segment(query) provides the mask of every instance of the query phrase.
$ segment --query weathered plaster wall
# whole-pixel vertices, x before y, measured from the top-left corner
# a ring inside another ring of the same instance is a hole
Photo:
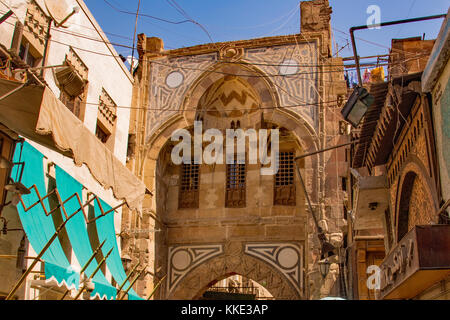
[[[450,63],[448,61],[446,66],[433,91],[433,112],[435,128],[437,154],[440,168],[440,173],[442,193],[444,201],[450,200],[450,84],[449,80],[450,76]]]
[[[84,125],[94,133],[96,129],[99,98],[104,88],[118,106],[117,113],[117,129],[115,135],[114,154],[124,165],[127,157],[128,136],[130,120],[133,80],[114,48],[103,41],[109,41],[82,0],[63,0],[70,10],[77,5],[81,10],[69,20],[62,32],[60,28],[51,32],[52,39],[49,43],[46,66],[62,65],[71,46],[89,70],[88,81],[88,92]],[[33,146],[46,156],[46,163],[53,162],[67,172],[91,191],[111,205],[118,205],[119,201],[114,198],[111,190],[105,190],[92,176],[86,166],[77,167],[71,159],[65,157],[58,153],[30,141]],[[12,0],[0,2],[0,11],[8,11],[4,4],[11,5],[15,14],[0,26],[0,41],[8,50],[11,46],[11,41],[14,31],[14,25],[17,20],[24,22],[27,6],[25,0]],[[59,98],[60,92],[51,69],[47,69],[44,74],[44,78],[52,91]],[[8,207],[3,213],[11,223],[11,227],[21,227],[16,208]],[[14,235],[6,239],[11,247],[9,251],[15,255],[22,236]],[[4,282],[0,280],[0,292],[8,292],[16,279],[8,277],[9,280]],[[0,263],[0,274],[5,275],[11,273],[12,262],[4,263]],[[122,222],[121,210],[118,210],[115,219],[116,234],[120,234]],[[32,257],[37,255],[30,246],[26,255]],[[46,12],[46,7],[43,0],[37,0],[38,5]],[[75,266],[79,265],[73,253],[71,259]],[[36,293],[29,290],[25,297],[30,298]],[[75,36],[79,34],[95,40]]]

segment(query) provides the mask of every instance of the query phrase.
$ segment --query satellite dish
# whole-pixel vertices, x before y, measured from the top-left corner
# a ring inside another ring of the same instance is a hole
[[[63,25],[68,19],[66,18],[72,14],[74,14],[75,9],[71,7],[70,6],[67,2],[66,0],[45,0],[45,5],[48,12],[50,16],[54,21],[57,26],[68,27]]]
[[[133,71],[136,68],[139,62],[139,59],[135,57],[133,58],[132,56],[128,56],[126,61],[127,61],[130,66],[131,66],[132,60],[133,62]]]

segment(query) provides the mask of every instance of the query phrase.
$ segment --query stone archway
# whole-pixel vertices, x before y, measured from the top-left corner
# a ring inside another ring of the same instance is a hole
[[[255,66],[223,63],[218,63],[206,72],[195,81],[185,95],[180,109],[179,113],[173,116],[154,130],[152,135],[147,138],[146,148],[141,168],[139,170],[140,175],[145,177],[144,181],[149,189],[154,191],[156,187],[155,179],[156,175],[155,172],[159,155],[162,149],[171,138],[172,133],[177,130],[192,127],[196,117],[196,113],[191,110],[197,110],[200,100],[207,89],[216,82],[223,78],[225,74],[239,74],[239,77],[251,85],[261,99],[261,107],[265,120],[272,123],[285,128],[293,134],[301,147],[302,151],[306,153],[311,153],[317,151],[320,147],[319,138],[314,128],[300,115],[290,110],[279,108],[280,104],[280,99],[274,86],[267,75]],[[304,160],[304,166],[319,171],[319,155]],[[318,201],[319,187],[314,181],[308,190],[314,201]]]
[[[210,286],[203,290],[204,292],[196,296],[201,296],[200,300],[229,300],[235,298],[259,301],[270,300],[276,300],[273,296],[263,285],[258,283],[252,279],[249,279],[239,274],[233,273],[229,273],[220,278],[215,282],[210,284]]]
[[[291,275],[305,282],[305,277],[301,274],[310,261],[304,261],[300,271],[290,270],[285,271],[289,263],[271,263],[271,257],[261,258],[244,253],[244,243],[239,243],[241,254],[229,254],[226,248],[223,253],[217,252],[211,243],[225,241],[298,241],[302,247],[302,260],[310,260],[303,251],[304,246],[309,253],[311,246],[306,235],[310,217],[303,208],[305,201],[299,201],[295,209],[279,207],[265,211],[261,208],[255,208],[254,212],[250,212],[249,206],[240,212],[235,211],[219,216],[221,211],[227,210],[224,205],[215,202],[226,193],[217,188],[208,188],[204,194],[212,190],[211,202],[199,201],[204,204],[202,210],[184,211],[176,210],[179,174],[171,171],[167,175],[161,164],[162,150],[166,150],[173,131],[193,127],[196,113],[182,110],[196,110],[205,91],[222,78],[221,74],[210,72],[199,79],[188,92],[180,112],[155,129],[147,141],[145,160],[141,173],[147,186],[154,194],[153,203],[147,204],[157,216],[167,222],[169,226],[165,234],[158,235],[155,244],[155,266],[169,275],[168,283],[159,295],[161,299],[191,299],[196,297],[213,282],[230,273],[236,273],[259,283],[264,282],[276,299],[303,299],[305,284],[293,285]],[[275,108],[279,105],[276,91],[270,85],[269,79],[262,77],[251,77],[250,72],[255,75],[257,71],[246,69],[249,77],[245,78],[244,87],[249,84],[261,100],[261,108],[272,107],[263,110],[264,118],[266,122],[289,131],[299,147],[295,149],[304,153],[316,152],[319,148],[319,140],[314,130],[306,120],[299,114],[285,109]],[[301,165],[305,170],[304,176],[312,201],[318,203],[321,185],[319,179],[315,179],[319,172],[319,155],[304,160]],[[185,264],[175,261],[175,268],[183,273],[183,277],[173,282],[170,274],[171,250],[177,246],[190,248],[183,254],[185,259],[190,259],[187,255],[195,256],[195,262]],[[221,168],[213,173],[211,168],[206,168],[206,173],[210,180],[218,181],[226,176]],[[260,178],[260,184],[267,183],[257,190],[258,197],[262,198],[262,193],[274,187]],[[210,216],[205,219],[209,209],[217,209],[212,220]],[[269,197],[256,206],[262,207],[262,203],[270,203]],[[189,224],[181,223],[181,219],[190,219]],[[242,66],[233,66],[237,74]],[[169,195],[173,196],[169,202],[165,197]],[[272,203],[263,205],[273,207]],[[219,77],[215,82],[213,77]],[[219,182],[222,189],[224,184]],[[170,208],[162,207],[167,204]],[[298,194],[304,192],[299,189]],[[187,272],[188,267],[193,269]]]
[[[425,168],[419,159],[414,156],[410,156],[410,161],[406,163],[402,171],[398,192],[396,208],[396,231],[397,241],[399,241],[416,225],[426,225],[439,222],[436,213],[438,210],[437,192],[433,186]]]
[[[299,290],[294,287],[285,275],[268,263],[245,253],[245,244],[241,242],[228,242],[223,247],[223,252],[198,266],[192,270],[177,284],[175,288],[166,294],[167,298],[173,300],[192,300],[199,299],[204,292],[214,284],[232,274],[237,274],[263,285],[273,296],[276,300],[294,300],[303,299],[303,287]]]

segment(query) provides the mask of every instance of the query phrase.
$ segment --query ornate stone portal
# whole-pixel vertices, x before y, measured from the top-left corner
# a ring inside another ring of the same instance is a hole
[[[295,243],[289,244],[284,243],[264,244],[248,244],[232,241],[222,245],[182,247],[169,248],[170,253],[168,262],[170,273],[178,276],[170,276],[168,282],[169,290],[166,294],[167,299],[197,299],[210,287],[216,283],[232,275],[241,275],[246,278],[254,280],[264,287],[277,299],[294,300],[303,298],[303,288],[301,288],[302,256],[299,245]],[[199,253],[199,259],[195,258],[195,252]]]
[[[193,172],[172,164],[170,155],[173,145],[171,135],[178,129],[192,130],[195,119],[204,121],[204,129],[214,128],[223,131],[235,127],[246,129],[279,129],[281,133],[280,150],[294,157],[347,141],[347,137],[339,136],[338,98],[347,92],[340,61],[332,57],[330,47],[329,8],[328,1],[318,0],[309,3],[320,8],[320,29],[312,26],[297,35],[221,43],[164,51],[161,40],[139,35],[140,65],[137,73],[136,102],[131,130],[137,141],[129,167],[144,180],[153,197],[149,196],[145,205],[147,214],[141,218],[124,214],[124,228],[160,228],[161,232],[145,237],[127,240],[124,249],[131,248],[128,255],[152,265],[156,277],[140,281],[142,294],[149,293],[162,277],[168,275],[156,297],[162,299],[198,299],[209,286],[231,275],[237,274],[262,284],[276,299],[307,299],[320,297],[320,290],[324,282],[318,271],[318,239],[302,187],[290,187],[289,201],[277,201],[275,183],[294,180],[294,186],[299,184],[298,178],[291,169],[283,171],[294,176],[281,178],[260,175],[261,165],[245,165],[245,198],[239,208],[227,208],[226,201],[229,168],[223,164],[208,165],[200,164],[198,170],[198,204],[180,210],[180,186],[190,181],[184,172]],[[340,232],[344,194],[341,188],[341,177],[346,176],[345,152],[338,151],[311,157],[299,163],[304,176],[315,214],[326,226],[330,236]]]
[[[213,245],[209,246],[205,245],[206,246],[195,246],[169,247],[169,258],[168,263],[169,269],[167,281],[167,286],[169,295],[177,285],[184,277],[187,274],[201,264],[223,253],[223,247],[220,245]]]

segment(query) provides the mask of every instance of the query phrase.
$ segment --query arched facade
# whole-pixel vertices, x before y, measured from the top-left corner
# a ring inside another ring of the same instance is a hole
[[[404,166],[401,173],[398,192],[396,211],[396,232],[397,242],[401,240],[406,234],[416,226],[424,225],[437,224],[439,219],[436,213],[439,210],[438,205],[436,188],[431,179],[427,173],[426,168],[416,156],[410,154],[409,160]]]
[[[319,64],[319,55],[328,55],[328,40],[324,33],[318,32],[306,40],[305,36],[278,37],[221,44],[214,44],[168,51],[158,50],[142,54],[136,96],[143,110],[136,113],[137,154],[131,165],[153,194],[146,201],[143,219],[129,217],[129,226],[154,227],[161,230],[150,237],[133,240],[136,245],[130,245],[130,256],[139,257],[154,267],[155,277],[143,285],[147,290],[167,274],[157,294],[158,299],[195,299],[212,283],[232,274],[238,274],[263,284],[277,299],[306,299],[321,291],[321,278],[317,268],[318,256],[318,242],[311,214],[307,209],[305,194],[299,183],[295,168],[294,157],[317,151],[339,135],[339,123],[333,119],[334,115],[322,101],[337,100],[335,86],[324,87],[322,74],[310,72],[302,66]],[[245,164],[174,164],[170,156],[176,143],[170,140],[174,132],[183,129],[192,134],[196,120],[202,122],[204,130],[215,129],[223,133],[228,129],[280,130],[280,157],[284,163],[280,174],[268,176],[261,175],[262,165],[250,163],[247,142]],[[334,154],[329,156],[315,155],[299,162],[316,215],[330,235],[338,233],[335,223],[343,213],[339,211],[337,182],[327,187],[326,182],[345,175],[337,164],[342,155]],[[298,63],[297,71],[306,73],[302,77],[289,74],[282,66],[286,58],[286,51],[290,52],[290,63]],[[141,48],[154,48],[162,45],[161,40],[140,35]],[[327,229],[327,216],[334,216],[333,224]],[[268,64],[267,60],[280,61],[280,66]]]
[[[237,274],[257,282],[265,287],[276,300],[296,300],[304,298],[303,292],[299,292],[287,277],[274,266],[266,262],[262,259],[253,257],[245,253],[245,245],[240,242],[229,242],[224,244],[224,252],[219,256],[211,259],[200,265],[189,272],[170,293],[167,294],[169,299],[180,300],[192,300],[199,299],[204,292],[212,285],[219,281],[224,279],[231,275]]]
[[[168,251],[156,266],[169,270],[169,277],[175,266],[170,253],[180,247],[186,248],[186,252],[194,252],[204,250],[213,244],[236,240],[242,247],[249,243],[261,243],[268,246],[276,246],[280,240],[288,244],[300,243],[302,250],[297,252],[298,268],[305,268],[303,249],[307,240],[306,228],[308,219],[303,191],[299,188],[295,188],[295,206],[275,206],[273,200],[274,196],[273,177],[260,177],[260,165],[248,165],[246,173],[246,203],[243,208],[227,208],[226,200],[226,165],[201,165],[199,171],[200,179],[198,199],[198,207],[180,210],[180,167],[170,164],[170,152],[173,145],[170,141],[170,136],[176,129],[192,129],[195,120],[202,120],[205,129],[214,128],[221,130],[225,135],[225,130],[231,128],[230,124],[234,123],[243,129],[258,129],[267,125],[283,129],[287,137],[281,137],[280,146],[281,150],[293,150],[295,155],[316,151],[314,132],[300,116],[273,108],[277,105],[276,91],[271,90],[267,79],[256,77],[254,81],[246,69],[219,65],[216,71],[240,74],[247,73],[248,77],[235,77],[225,76],[221,73],[211,73],[198,82],[187,95],[190,99],[183,114],[163,125],[164,129],[154,138],[155,143],[148,143],[149,149],[145,167],[154,162],[154,171],[145,173],[146,179],[153,179],[155,194],[154,205],[159,218],[169,222],[173,227],[169,229],[165,239],[167,246],[162,245],[156,248],[159,252]],[[259,261],[249,255],[242,248],[233,258],[226,252],[193,268],[181,281],[172,287],[169,279],[165,288],[165,294],[160,298],[175,299],[188,299],[197,298],[200,291],[213,281],[225,275],[216,273],[222,266],[231,273],[240,274],[256,281],[264,280],[267,284],[266,288],[278,299],[299,299],[304,298],[303,272],[297,271],[297,283],[293,285],[283,273],[282,268]],[[309,187],[309,193],[316,198],[318,193],[315,175],[316,170],[307,170],[307,179],[313,182]],[[318,157],[309,159],[301,165],[306,168],[314,168],[318,163]],[[206,87],[199,99],[192,98]],[[258,268],[250,270],[245,268],[257,265]],[[263,103],[263,97],[271,97]],[[235,265],[228,265],[234,259]],[[262,75],[253,71],[252,75]],[[151,181],[147,180],[147,185],[152,185]],[[285,220],[280,224],[277,219]],[[213,220],[207,224],[205,220]],[[264,218],[268,223],[261,222]],[[228,246],[223,245],[225,251]]]

